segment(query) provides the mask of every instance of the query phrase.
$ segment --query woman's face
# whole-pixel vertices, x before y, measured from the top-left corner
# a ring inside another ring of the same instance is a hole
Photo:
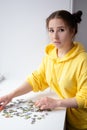
[[[71,29],[66,25],[62,19],[58,18],[53,18],[55,19],[51,19],[49,22],[49,23],[48,29],[49,37],[52,43],[54,43],[55,46],[60,49],[64,48],[71,45],[72,41],[72,40],[74,33],[74,32],[69,30]]]

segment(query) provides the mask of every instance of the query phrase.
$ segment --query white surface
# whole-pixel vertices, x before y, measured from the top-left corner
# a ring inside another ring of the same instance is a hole
[[[17,129],[25,130],[23,129],[30,130],[64,130],[64,126],[65,120],[66,110],[62,108],[57,108],[59,109],[51,111],[47,114],[49,115],[45,117],[46,118],[39,121],[35,121],[37,122],[34,124],[32,124],[28,121],[30,120],[26,120],[20,117],[6,118],[5,118],[0,115],[0,130],[19,130]],[[6,93],[10,91],[21,84],[22,82],[21,80],[20,82],[16,80],[11,81],[13,80],[6,80],[4,81],[0,84],[0,96],[5,94]],[[47,91],[41,92],[36,93],[32,92],[22,96],[16,98],[29,98],[33,100],[39,99],[40,97],[47,96],[51,96],[55,98],[57,98],[57,95],[49,89],[45,90]]]

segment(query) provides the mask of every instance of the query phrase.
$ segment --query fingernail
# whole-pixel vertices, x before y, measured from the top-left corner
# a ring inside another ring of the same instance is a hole
[[[0,110],[1,112],[4,108],[1,104],[0,106]]]

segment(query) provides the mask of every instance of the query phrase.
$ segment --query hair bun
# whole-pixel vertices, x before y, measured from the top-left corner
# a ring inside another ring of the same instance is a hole
[[[82,14],[83,14],[81,10],[77,11],[77,12],[72,14],[73,17],[77,23],[80,23],[82,19],[81,18]]]

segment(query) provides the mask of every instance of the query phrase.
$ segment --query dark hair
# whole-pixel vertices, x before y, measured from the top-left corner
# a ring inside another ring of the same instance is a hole
[[[51,14],[46,20],[46,25],[47,29],[49,26],[49,22],[50,20],[55,18],[59,18],[63,19],[66,24],[71,28],[69,29],[75,29],[75,35],[78,31],[78,23],[80,23],[82,19],[81,18],[82,14],[82,10],[81,12],[80,10],[75,13],[71,14],[71,13],[65,10],[58,10],[60,11],[56,11]]]

